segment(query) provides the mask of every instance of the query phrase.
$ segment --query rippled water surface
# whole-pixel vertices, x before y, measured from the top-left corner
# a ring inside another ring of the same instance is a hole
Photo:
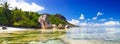
[[[3,39],[7,42],[16,41],[14,42],[18,41],[16,42],[25,41],[29,41],[28,44],[120,44],[120,26],[95,26],[97,27],[93,26],[88,26],[84,27],[76,27],[70,28],[65,31],[57,31],[53,32],[55,31],[52,32],[52,30],[49,32],[42,33],[42,31],[38,30],[21,31],[19,33],[20,28],[18,31],[19,32],[12,33],[11,32],[13,31],[10,31],[10,33],[2,33],[2,32],[1,30],[1,35],[3,35],[3,37],[0,36],[0,40],[2,41]],[[9,31],[9,29],[15,30],[18,28],[8,28],[8,30],[3,30],[3,32]],[[51,38],[55,38],[58,37],[58,39],[53,39]],[[45,39],[45,41],[40,41],[43,39]],[[21,39],[18,38],[21,37]],[[49,31],[48,29],[47,31]],[[4,35],[5,34],[7,35]]]
[[[91,27],[91,26],[88,26],[88,27],[76,27],[76,28],[72,28],[67,30],[66,37],[67,40],[71,40],[69,41],[70,43],[75,43],[78,42],[77,44],[81,43],[81,40],[82,42],[89,42],[85,44],[89,44],[90,43],[92,44],[93,43],[93,44],[113,44],[114,43],[114,44],[120,44],[120,26],[111,26],[111,27]],[[71,41],[71,42],[70,41]]]
[[[64,36],[61,40],[52,40],[45,42],[47,43],[39,42],[37,43],[44,44],[120,44],[120,26],[116,26],[106,27],[107,26],[95,27],[89,26],[87,27],[76,27],[68,29],[67,30]]]

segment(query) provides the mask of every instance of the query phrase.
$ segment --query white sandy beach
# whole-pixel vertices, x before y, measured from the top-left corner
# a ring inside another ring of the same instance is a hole
[[[4,32],[5,33],[10,33],[15,31],[19,31],[28,30],[33,30],[35,28],[21,28],[11,27],[7,27],[7,29],[3,30],[2,31],[2,27],[0,27],[0,33]],[[47,32],[60,31],[65,31],[67,30],[57,29],[41,29],[43,30],[39,30],[43,32]]]
[[[2,31],[2,27],[0,27],[0,33],[4,32],[5,33],[9,33],[15,31],[16,31],[27,30],[23,28],[19,28],[11,27],[7,27],[7,29],[3,30]]]

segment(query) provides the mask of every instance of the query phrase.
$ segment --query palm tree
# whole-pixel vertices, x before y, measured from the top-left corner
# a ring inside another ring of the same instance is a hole
[[[3,9],[2,13],[3,12],[2,16],[3,14],[3,17],[6,17],[7,22],[11,23],[10,22],[11,16],[11,11],[9,9],[10,3],[9,5],[6,1],[3,5],[2,3],[1,5]]]

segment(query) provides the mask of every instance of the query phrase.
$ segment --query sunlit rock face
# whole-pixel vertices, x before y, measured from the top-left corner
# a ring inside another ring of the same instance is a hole
[[[48,19],[48,14],[44,14],[40,16],[38,20],[39,24],[40,22],[41,28],[47,29],[50,28],[52,28],[52,26],[49,20]]]
[[[59,24],[57,28],[60,29],[64,29],[66,27],[64,25],[60,24]]]
[[[58,27],[57,26],[56,24],[52,24],[52,26],[54,29]]]
[[[39,22],[41,26],[40,27],[44,29],[53,29],[51,28],[64,29],[69,27],[65,24],[58,23],[60,24],[56,25],[58,24],[51,24],[51,22],[47,19],[49,18],[49,14],[43,14],[38,18],[38,22]],[[65,22],[67,23],[69,22],[67,22],[65,17],[59,14],[57,14],[54,16],[60,19],[60,20]],[[53,20],[54,20],[54,19],[53,18]]]

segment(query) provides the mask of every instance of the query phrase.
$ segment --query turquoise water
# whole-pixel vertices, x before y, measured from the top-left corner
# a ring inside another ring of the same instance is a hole
[[[120,27],[80,27],[78,28],[72,28],[68,30],[66,34],[67,38],[78,39],[94,39],[107,40],[119,40],[120,38]]]
[[[65,44],[64,41],[60,40],[46,40],[48,41],[40,42],[36,42],[32,41],[28,44]]]
[[[67,30],[63,38],[60,39],[62,40],[51,40],[44,42],[38,42],[38,44],[120,44],[120,26],[108,26],[110,27],[106,26],[101,26],[97,27],[93,26],[87,26],[85,27],[76,27],[67,29]]]
[[[87,27],[80,27],[72,28],[67,30],[66,37],[68,40],[71,39],[73,40],[71,41],[80,40],[85,40],[90,41],[88,40],[92,41],[90,40],[95,40],[96,44],[97,44],[98,41],[102,41],[100,42],[104,41],[103,44],[107,44],[107,43],[110,44],[111,43],[112,44],[112,43],[116,44],[120,44],[120,26],[108,26],[110,27],[106,26],[101,26],[97,27],[93,26],[94,27],[90,26],[85,26]],[[108,43],[108,42],[109,42],[110,43]]]

